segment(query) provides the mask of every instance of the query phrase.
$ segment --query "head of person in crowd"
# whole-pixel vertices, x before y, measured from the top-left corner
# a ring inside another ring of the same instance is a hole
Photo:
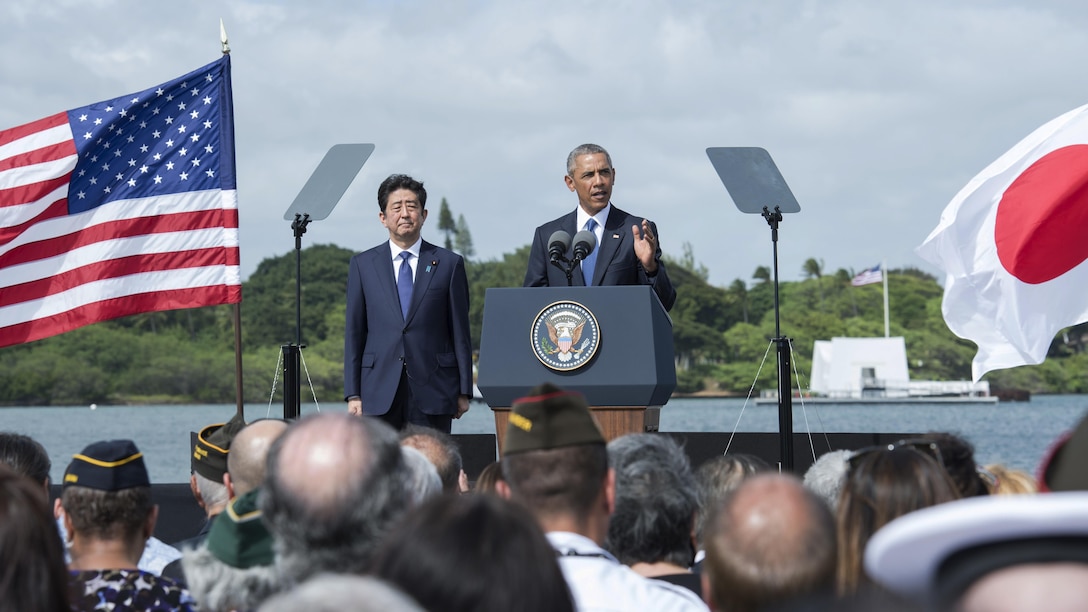
[[[159,509],[152,503],[150,482],[142,454],[131,440],[112,440],[93,443],[75,455],[65,471],[63,489],[59,502],[63,509],[64,523],[70,542],[71,568],[77,570],[122,569],[136,567],[147,540],[153,532]],[[101,562],[103,549],[108,551],[107,560],[118,560],[104,567]]]
[[[1088,463],[1088,415],[1085,415],[1073,430],[1059,437],[1048,450],[1039,468],[1037,480],[1039,490],[1044,492],[1057,491],[1088,491],[1088,470],[1083,469]]]
[[[266,479],[259,498],[259,506],[274,539],[276,562],[286,580],[302,580],[320,572],[355,573],[364,570],[380,540],[411,504],[410,475],[395,430],[376,419],[361,419],[348,414],[321,413],[305,417],[293,425],[274,442],[269,452]]]
[[[234,436],[227,454],[227,471],[224,477],[224,483],[231,498],[243,495],[258,488],[264,480],[266,473],[267,454],[273,442],[286,430],[288,425],[284,419],[265,418],[252,421],[239,430]]]
[[[374,577],[354,575],[321,574],[299,586],[268,599],[258,608],[259,612],[339,612],[350,610],[354,612],[425,612],[412,599],[398,589]]]
[[[489,464],[482,469],[475,482],[473,488],[473,492],[478,493],[488,493],[497,494],[497,484],[502,478],[502,466],[501,462],[496,461]]]
[[[609,519],[614,507],[615,482],[614,473],[609,467],[605,441],[582,396],[547,383],[532,389],[528,396],[517,401],[511,412],[505,439],[502,461],[502,480],[498,486],[501,494],[521,503],[531,511],[545,532],[564,531],[581,534],[601,545],[606,539]]]
[[[987,483],[991,495],[1002,495],[1033,494],[1039,491],[1035,478],[1025,471],[1009,467],[1003,464],[987,464],[983,470],[993,479]]]
[[[757,473],[771,471],[771,466],[765,461],[757,456],[744,453],[727,453],[710,459],[699,466],[695,473],[696,484],[700,510],[695,519],[695,534],[697,547],[701,550],[705,548],[704,537],[709,515],[706,509],[716,509],[727,494],[736,488],[745,479]]]
[[[27,477],[36,483],[42,485],[43,490],[47,492],[50,482],[50,473],[52,465],[48,453],[41,444],[29,436],[17,432],[0,432],[0,464],[4,464],[16,473]]]
[[[935,442],[939,448],[944,468],[959,492],[962,498],[977,496],[988,495],[989,491],[985,475],[981,473],[975,458],[973,445],[965,438],[959,435],[948,432],[929,432],[922,437]]]
[[[190,483],[193,495],[208,517],[216,516],[225,509],[230,497],[225,481],[228,470],[228,459],[233,439],[246,425],[243,416],[236,413],[229,421],[205,426],[197,435],[193,442],[191,458],[192,473]]]
[[[849,467],[849,459],[852,454],[851,450],[834,450],[823,454],[806,471],[803,478],[804,486],[815,493],[827,502],[830,508],[835,509],[846,473]]]
[[[695,553],[693,540],[694,520],[698,505],[695,477],[686,453],[671,436],[652,433],[623,435],[607,444],[609,463],[615,472],[615,507],[609,525],[605,547],[617,557],[620,562],[631,567],[640,574],[648,577],[689,572]]]
[[[413,505],[418,505],[431,497],[442,493],[442,484],[437,470],[422,452],[413,447],[402,445],[401,449],[410,475],[409,484]]]
[[[704,598],[711,609],[732,612],[752,612],[786,604],[808,597],[820,597],[833,590],[836,556],[836,545],[834,520],[826,504],[791,474],[761,473],[746,479],[724,499],[711,515],[706,537],[706,557],[702,571]]]
[[[839,559],[836,575],[836,584],[841,595],[848,596],[869,587],[870,582],[862,569],[862,556],[870,537],[880,528],[896,518],[917,510],[958,499],[962,496],[942,466],[940,450],[935,443],[926,439],[917,439],[860,449],[853,454],[836,509],[836,520]]]
[[[874,534],[865,552],[865,568],[875,581],[891,591],[914,601],[928,610],[971,612],[999,612],[1043,609],[1058,612],[1070,612],[1088,609],[1088,502],[1088,491],[1035,495],[1015,495],[969,498],[920,510],[893,521]]]
[[[385,541],[375,557],[371,574],[409,593],[424,609],[433,612],[470,612],[478,610],[517,610],[527,612],[573,612],[574,606],[555,553],[539,527],[525,509],[495,495],[440,495],[429,500],[395,529]]]
[[[67,597],[68,575],[64,559],[63,546],[40,481],[35,481],[0,465],[0,563],[0,608],[7,610],[30,610],[46,612],[66,612],[71,609]]]
[[[275,567],[272,537],[264,523],[257,502],[259,491],[254,490],[235,497],[213,525],[203,546],[185,552],[182,561],[184,572],[190,592],[203,610],[223,611],[238,610],[254,610],[266,599],[281,590],[282,582]]]
[[[460,492],[460,479],[463,472],[462,457],[457,444],[452,436],[436,429],[417,425],[408,425],[400,433],[402,445],[414,448],[423,453],[426,457],[436,468],[440,477],[443,491],[450,493]]]

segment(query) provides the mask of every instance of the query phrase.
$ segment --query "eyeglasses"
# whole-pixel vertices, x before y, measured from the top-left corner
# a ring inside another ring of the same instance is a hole
[[[933,459],[943,468],[944,464],[938,444],[932,440],[917,438],[912,439],[902,439],[893,443],[865,447],[854,452],[848,460],[849,469],[855,469],[863,458],[874,453],[894,451],[900,449],[906,449],[918,452]]]

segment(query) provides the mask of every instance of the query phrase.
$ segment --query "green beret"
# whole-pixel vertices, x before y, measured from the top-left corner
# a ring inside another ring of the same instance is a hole
[[[150,487],[150,481],[142,454],[131,440],[122,439],[96,442],[86,447],[81,453],[74,455],[64,474],[63,486],[77,486],[106,491],[116,491],[137,487]]]
[[[262,515],[257,505],[259,488],[235,498],[213,523],[206,542],[207,549],[218,559],[228,565],[240,569],[272,565],[274,560],[272,536],[261,519]]]
[[[194,442],[191,463],[192,469],[198,474],[215,482],[222,482],[223,475],[227,473],[227,459],[231,443],[234,437],[246,424],[243,417],[236,413],[227,423],[213,424],[202,429],[198,434]]]
[[[583,396],[578,393],[565,391],[547,382],[531,390],[529,396],[514,400],[505,435],[503,454],[510,454],[588,444],[605,444],[605,440]]]

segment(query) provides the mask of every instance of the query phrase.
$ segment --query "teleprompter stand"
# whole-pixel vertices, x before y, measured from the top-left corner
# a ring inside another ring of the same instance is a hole
[[[296,263],[296,342],[282,345],[284,386],[283,401],[283,415],[285,419],[298,419],[301,411],[301,363],[302,335],[301,312],[301,239],[311,221],[325,219],[335,207],[375,148],[374,144],[339,144],[331,147],[284,215],[284,219],[290,221],[295,241]]]
[[[784,213],[800,212],[799,205],[767,151],[756,147],[718,147],[707,149],[707,155],[738,209],[743,213],[761,214],[770,226],[773,251],[773,280],[775,327],[775,341],[777,349],[778,378],[779,431],[781,466],[782,471],[792,471],[794,467],[793,446],[792,392],[789,338],[781,334],[780,323],[778,260],[778,229]]]

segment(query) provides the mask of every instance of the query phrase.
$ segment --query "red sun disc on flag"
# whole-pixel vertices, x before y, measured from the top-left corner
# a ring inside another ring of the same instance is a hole
[[[1054,279],[1073,269],[1088,257],[1088,242],[1084,238],[1088,231],[1088,145],[1073,145],[1051,151],[1033,163],[1013,181],[1003,194],[998,206],[994,234],[997,253],[1003,267],[1017,279],[1030,284],[1040,284]]]

